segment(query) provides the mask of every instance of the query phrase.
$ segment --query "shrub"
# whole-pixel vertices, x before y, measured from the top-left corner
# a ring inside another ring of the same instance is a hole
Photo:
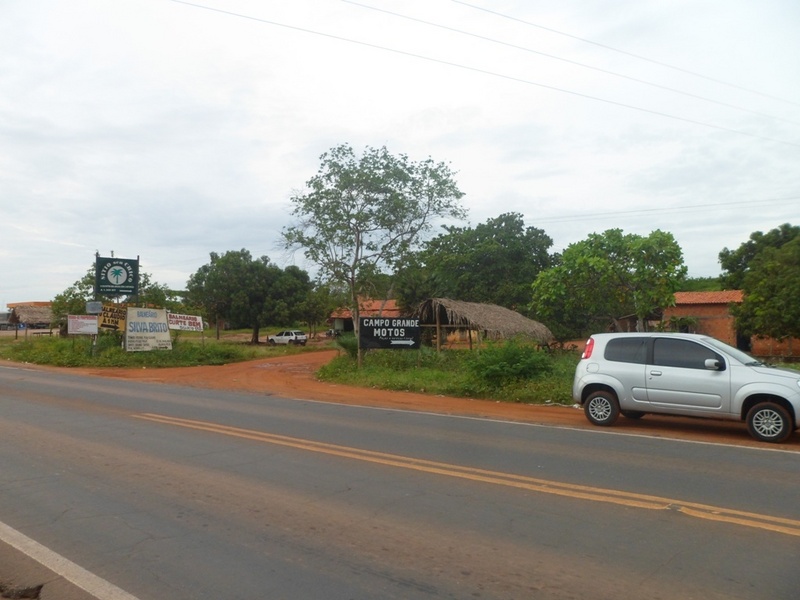
[[[538,378],[551,372],[553,367],[550,355],[530,345],[522,344],[514,340],[504,343],[493,344],[475,354],[466,362],[471,373],[480,380],[494,387],[498,387],[522,380]]]
[[[337,337],[336,340],[337,345],[343,349],[353,360],[357,359],[358,355],[358,341],[356,337],[353,333],[344,333]]]

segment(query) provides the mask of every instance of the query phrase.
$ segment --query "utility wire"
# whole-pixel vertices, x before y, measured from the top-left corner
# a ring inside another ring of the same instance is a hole
[[[721,80],[683,68],[666,63],[584,38],[521,19],[489,9],[478,6],[462,0],[451,0],[451,1],[473,9],[482,11],[510,20],[583,42],[631,57],[677,71],[720,84],[764,97],[799,106],[800,102],[790,100]]]
[[[360,3],[353,0],[341,0],[346,3],[422,24],[482,40],[514,49],[538,55],[602,73],[671,92],[707,102],[764,117],[800,126],[799,122],[757,111],[740,106],[716,100],[631,76],[583,63],[577,61],[518,45],[440,24]]]
[[[636,106],[583,93],[495,72],[401,50],[300,27],[194,3],[183,0],[168,0],[171,2],[267,24],[372,48],[448,66],[542,88],[641,112],[717,130],[795,147],[800,147],[800,143],[768,137],[744,131],[673,115],[659,111]]]

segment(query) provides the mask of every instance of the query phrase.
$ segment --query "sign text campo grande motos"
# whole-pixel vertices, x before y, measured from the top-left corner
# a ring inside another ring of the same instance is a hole
[[[418,318],[359,317],[359,340],[361,349],[418,349],[420,345],[420,327]]]

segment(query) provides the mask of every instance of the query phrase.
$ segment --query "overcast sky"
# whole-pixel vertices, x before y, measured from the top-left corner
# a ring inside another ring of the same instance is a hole
[[[645,236],[655,228],[671,232],[681,246],[690,276],[718,276],[718,251],[740,246],[752,232],[800,222],[800,5],[796,0],[493,0],[199,0],[194,4],[165,0],[3,0],[0,13],[0,303],[49,300],[87,273],[96,255],[141,259],[141,268],[158,282],[180,289],[212,253],[245,248],[282,266],[293,264],[312,270],[300,254],[288,255],[280,248],[280,231],[291,222],[291,198],[318,169],[320,155],[336,145],[387,147],[391,153],[446,162],[455,170],[472,226],[509,211],[523,214],[526,225],[542,228],[554,241],[553,252],[610,227]]]

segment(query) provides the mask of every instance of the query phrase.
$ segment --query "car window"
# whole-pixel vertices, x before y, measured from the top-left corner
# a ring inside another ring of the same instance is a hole
[[[646,345],[647,339],[643,337],[634,336],[632,337],[620,337],[609,340],[605,348],[604,357],[606,360],[613,361],[644,364],[646,361]]]
[[[725,365],[722,357],[709,348],[688,340],[663,338],[655,338],[653,349],[653,365],[698,369],[705,369],[705,359],[715,359],[720,361],[720,366]]]

